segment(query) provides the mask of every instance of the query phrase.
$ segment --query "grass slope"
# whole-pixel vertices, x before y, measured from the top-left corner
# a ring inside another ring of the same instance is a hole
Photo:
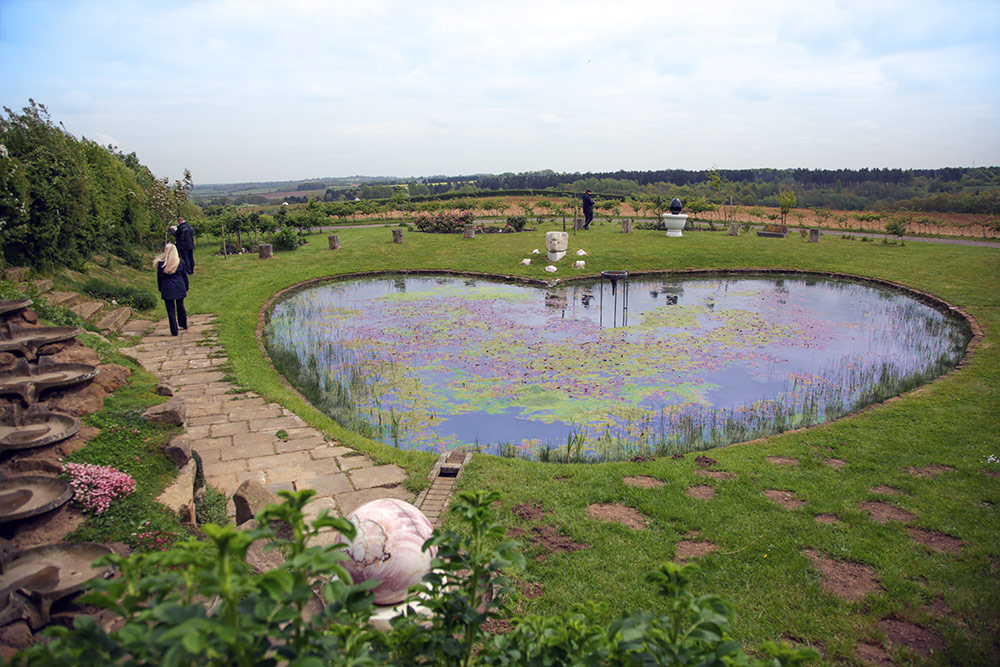
[[[263,262],[254,255],[217,258],[211,240],[199,246],[188,311],[218,314],[217,325],[237,379],[251,389],[296,411],[311,423],[380,460],[406,466],[414,488],[420,488],[435,456],[400,451],[345,431],[288,390],[259,349],[255,335],[260,310],[275,292],[306,280],[361,271],[412,269],[445,269],[552,279],[616,269],[633,271],[756,267],[841,272],[885,279],[927,291],[969,311],[986,332],[980,348],[967,367],[898,400],[842,420],[805,431],[708,452],[733,479],[710,479],[699,474],[693,458],[587,465],[544,465],[477,455],[460,480],[460,487],[497,489],[504,495],[501,515],[510,526],[531,527],[509,512],[515,504],[538,503],[548,514],[542,521],[590,548],[531,559],[522,579],[540,584],[543,596],[514,598],[515,612],[548,613],[588,599],[607,604],[609,618],[622,611],[655,607],[657,600],[642,582],[642,574],[676,555],[676,543],[694,529],[717,549],[701,559],[700,591],[722,594],[737,606],[739,638],[751,647],[767,639],[789,638],[820,647],[829,662],[854,662],[857,641],[893,646],[895,660],[917,656],[891,644],[880,621],[893,618],[914,623],[935,634],[937,661],[966,664],[1000,662],[1000,597],[1000,479],[983,473],[1000,471],[987,457],[1000,455],[1000,307],[1000,251],[990,248],[915,243],[899,246],[826,237],[815,245],[797,237],[774,239],[703,232],[672,239],[648,230],[626,235],[600,222],[591,231],[570,238],[570,252],[554,277],[543,272],[544,254],[527,267],[519,264],[535,247],[544,251],[544,226],[534,232],[474,238],[406,233],[403,245],[393,244],[389,228],[340,229],[341,250],[328,251],[325,235],[312,236],[308,245]],[[881,590],[857,601],[845,601],[825,591],[804,549],[874,568]],[[587,517],[590,503],[622,503],[643,512],[650,524],[643,532]],[[912,540],[908,526],[939,532],[962,540],[960,554],[941,554]],[[915,515],[913,521],[877,523],[860,504],[879,499]],[[805,505],[786,511],[763,494],[770,489],[792,491]],[[665,481],[659,489],[628,488],[621,478],[641,474]],[[693,485],[711,485],[717,494],[710,500],[691,499],[683,491]],[[906,469],[945,465],[953,469],[933,478],[913,476]],[[570,269],[577,248],[588,251],[586,271]],[[796,458],[799,466],[777,466],[765,460],[769,456]],[[933,600],[951,610],[943,618],[924,607]],[[878,486],[892,486],[900,492],[889,497],[870,490]],[[815,516],[835,514],[841,523],[821,524]],[[847,462],[841,469],[825,464],[828,457]],[[540,555],[539,547],[527,546],[527,556]]]

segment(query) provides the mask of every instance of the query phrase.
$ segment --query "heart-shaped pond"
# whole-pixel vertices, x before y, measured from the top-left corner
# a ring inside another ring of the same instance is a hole
[[[836,418],[924,383],[953,367],[962,357],[969,340],[968,325],[895,290],[871,283],[815,277],[724,275],[709,277],[635,276],[612,291],[610,282],[580,281],[553,288],[457,276],[402,275],[355,278],[309,286],[291,294],[273,306],[264,339],[278,369],[318,407],[345,426],[399,447],[439,451],[461,446],[487,452],[546,460],[613,460],[707,448],[767,435]]]

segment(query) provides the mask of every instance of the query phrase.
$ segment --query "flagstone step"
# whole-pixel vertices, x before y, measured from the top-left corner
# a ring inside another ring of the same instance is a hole
[[[123,326],[129,322],[133,311],[130,307],[122,307],[113,310],[102,317],[98,323],[98,327],[102,333],[107,332],[118,332],[122,330]]]
[[[42,294],[48,292],[52,290],[54,286],[53,280],[45,278],[47,279],[43,279],[35,280],[34,283],[35,289],[38,294]]]
[[[104,302],[92,301],[85,301],[81,303],[79,302],[69,308],[71,310],[85,319],[90,319],[100,311],[106,305]]]
[[[71,307],[81,300],[81,295],[75,292],[52,291],[46,295],[45,300],[54,305],[66,307]]]

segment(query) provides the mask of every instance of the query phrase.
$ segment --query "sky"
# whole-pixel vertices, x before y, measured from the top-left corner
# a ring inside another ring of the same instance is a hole
[[[591,2],[587,0],[426,1],[332,0],[0,0],[0,104],[18,112],[33,98],[72,134],[135,153],[158,176],[177,179],[189,168],[196,184],[305,179],[356,175],[402,177],[536,171],[601,172],[617,170],[779,168],[925,168],[1000,165],[1000,0],[676,0]]]

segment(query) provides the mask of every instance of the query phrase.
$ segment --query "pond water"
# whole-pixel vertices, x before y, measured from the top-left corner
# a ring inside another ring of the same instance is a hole
[[[264,339],[277,368],[319,408],[345,426],[398,447],[440,451],[457,447],[540,460],[612,460],[704,449],[834,419],[924,383],[953,367],[962,357],[969,339],[968,326],[902,293],[869,283],[796,276],[635,277],[612,293],[610,282],[582,281],[551,288],[456,276],[403,275],[370,277],[325,283],[297,291],[274,306]]]

